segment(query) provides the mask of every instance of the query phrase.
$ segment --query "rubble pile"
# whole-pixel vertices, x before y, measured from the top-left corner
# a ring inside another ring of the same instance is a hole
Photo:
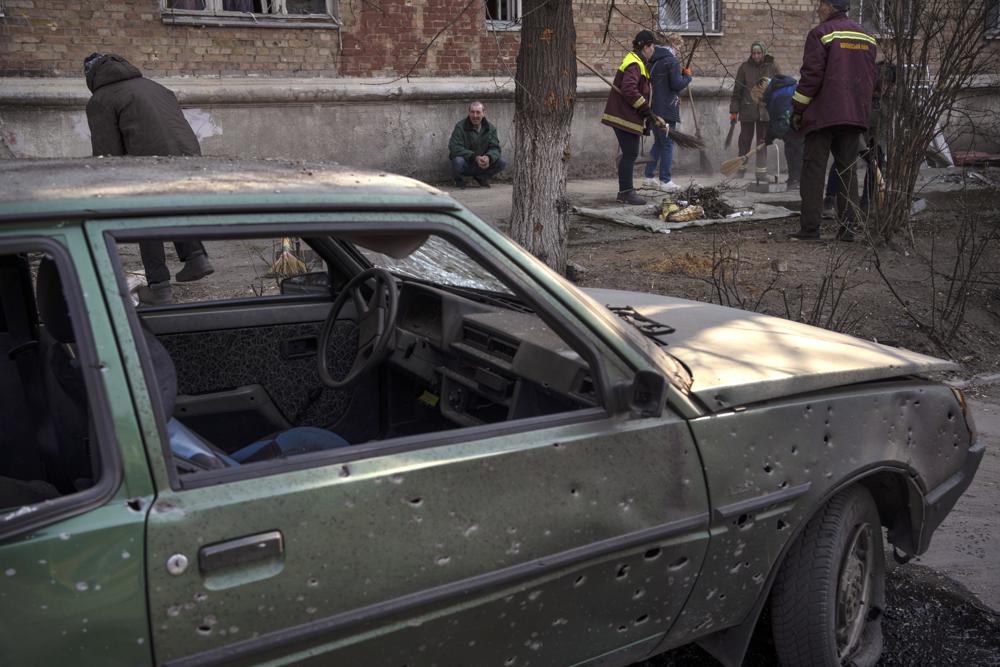
[[[673,222],[682,222],[700,219],[718,219],[732,216],[739,212],[722,198],[722,192],[719,188],[691,186],[675,194],[663,197],[658,208],[658,216],[661,220]]]

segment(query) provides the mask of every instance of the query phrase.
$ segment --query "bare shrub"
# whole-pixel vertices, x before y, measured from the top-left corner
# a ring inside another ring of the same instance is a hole
[[[914,299],[913,303],[927,303],[926,312],[918,312],[887,271],[878,248],[872,248],[875,268],[884,283],[909,320],[935,345],[944,353],[949,353],[963,324],[976,286],[982,282],[982,268],[994,264],[1000,251],[1000,228],[996,219],[984,218],[976,205],[963,197],[960,201],[957,228],[946,232],[952,239],[952,254],[943,252],[939,240],[940,232],[936,226],[931,227],[929,254],[926,260],[928,267],[928,279],[924,281],[930,293],[926,299]]]
[[[882,186],[872,200],[867,223],[868,238],[875,243],[885,243],[909,225],[911,202],[918,175],[934,137],[942,131],[942,125],[959,106],[955,105],[974,85],[997,75],[997,65],[986,38],[989,28],[988,13],[991,3],[987,0],[909,0],[905,2],[884,3],[885,12],[878,18],[881,25],[880,49],[890,75],[881,79],[882,95],[878,126],[878,138],[886,153]]]
[[[776,314],[791,320],[825,328],[834,331],[850,331],[856,328],[863,316],[856,300],[847,298],[850,291],[862,284],[863,280],[854,281],[850,278],[858,267],[858,253],[851,248],[838,245],[830,247],[821,269],[816,272],[817,280],[815,284],[800,283],[793,286],[784,286],[785,275],[776,268],[766,283],[754,283],[754,276],[745,276],[745,271],[752,268],[747,260],[741,258],[742,235],[737,233],[730,235],[714,234],[709,276],[687,274],[710,285],[714,303],[756,312]]]

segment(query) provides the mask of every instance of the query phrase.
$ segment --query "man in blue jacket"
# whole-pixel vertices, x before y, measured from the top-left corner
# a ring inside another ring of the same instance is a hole
[[[821,0],[817,12],[820,23],[807,34],[798,87],[793,96],[792,127],[805,133],[804,154],[800,189],[802,202],[799,231],[789,236],[795,240],[819,240],[825,170],[828,157],[832,151],[840,183],[837,199],[837,213],[841,226],[837,235],[838,240],[853,241],[853,230],[858,202],[856,171],[860,138],[868,128],[876,77],[877,40],[848,18],[849,0]]]
[[[782,139],[784,146],[784,151],[788,168],[787,187],[796,189],[799,185],[802,165],[803,141],[801,134],[794,132],[791,127],[792,105],[792,98],[798,84],[795,78],[787,75],[778,75],[769,80],[763,79],[759,85],[767,84],[762,99],[767,110],[769,118],[764,142],[770,145],[777,139]]]
[[[657,45],[650,59],[650,77],[652,92],[651,107],[654,114],[664,119],[672,131],[680,120],[679,95],[692,81],[690,70],[681,67],[678,59],[683,45],[682,37],[677,33],[668,33],[665,37],[666,45]],[[655,141],[650,151],[651,160],[645,167],[643,185],[666,191],[676,191],[682,189],[672,181],[671,175],[673,144],[666,129],[654,126]],[[657,165],[659,165],[659,179],[656,178]]]

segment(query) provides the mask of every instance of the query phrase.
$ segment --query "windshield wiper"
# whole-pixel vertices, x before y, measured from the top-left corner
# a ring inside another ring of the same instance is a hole
[[[642,334],[656,343],[661,346],[668,346],[668,341],[659,338],[676,332],[674,328],[655,321],[643,315],[630,306],[615,307],[608,305],[608,309],[619,317],[624,321],[630,324],[634,327]]]

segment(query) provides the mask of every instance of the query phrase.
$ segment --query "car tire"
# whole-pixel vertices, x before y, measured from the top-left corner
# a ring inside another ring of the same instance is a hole
[[[861,486],[854,486],[833,497],[808,523],[789,551],[780,569],[771,594],[771,619],[774,642],[780,664],[786,667],[831,667],[843,665],[865,667],[876,664],[881,654],[883,643],[881,620],[884,603],[885,577],[885,558],[881,525],[877,508],[868,490]]]

